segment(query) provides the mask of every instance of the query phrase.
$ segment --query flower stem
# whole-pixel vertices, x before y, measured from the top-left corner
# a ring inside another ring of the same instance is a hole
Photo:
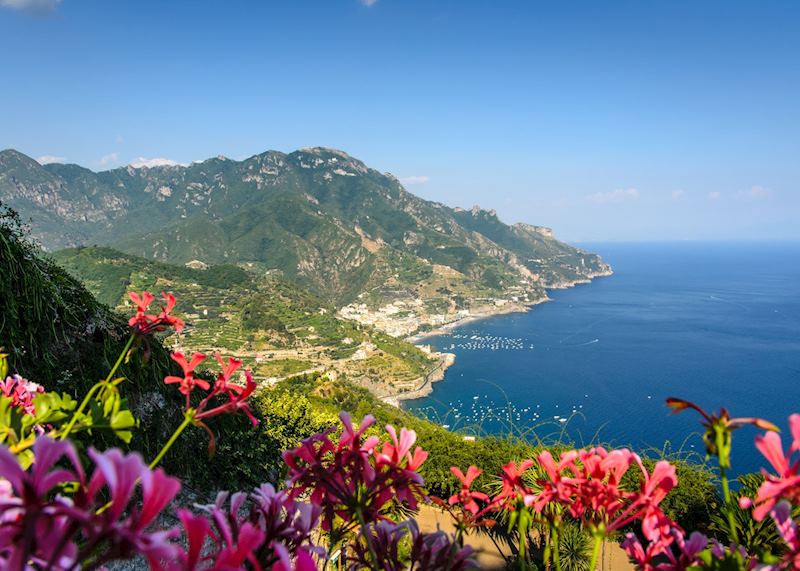
[[[185,429],[194,420],[195,410],[191,408],[184,413],[184,419],[158,454],[150,464],[149,467],[152,471],[159,463]]]
[[[380,569],[378,558],[371,541],[371,530],[368,529],[362,514],[361,509],[357,509],[356,514],[361,527],[363,533],[366,540],[370,555],[373,564],[373,568],[377,571]]]
[[[560,558],[560,547],[559,543],[560,539],[559,534],[558,527],[554,525],[552,534],[553,548],[552,552],[554,564],[556,571],[561,571]]]
[[[519,566],[522,571],[527,571],[528,567],[527,562],[528,516],[526,509],[519,510],[518,519],[519,551],[518,549],[519,559]]]
[[[595,533],[594,536],[594,543],[589,571],[595,571],[601,548],[602,545],[603,535]]]
[[[59,439],[63,440],[68,437],[75,424],[94,395],[98,390],[102,388],[110,382],[114,374],[120,366],[131,347],[136,336],[132,333],[114,365],[108,374],[105,380],[97,383],[87,392],[79,407],[72,416],[69,422],[65,427]]]
[[[724,459],[720,457],[719,462],[720,478],[723,494],[726,515],[729,529],[730,539],[733,543],[738,545],[738,534],[735,520],[733,503],[728,479],[726,469],[729,459]],[[716,443],[718,452],[723,451],[724,439],[724,431],[718,430],[716,434]]]

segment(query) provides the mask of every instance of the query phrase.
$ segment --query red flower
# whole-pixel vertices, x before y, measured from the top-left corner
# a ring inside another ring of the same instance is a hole
[[[198,406],[195,417],[198,421],[227,413],[235,413],[239,411],[243,411],[251,421],[253,426],[258,426],[258,421],[253,414],[249,404],[247,400],[252,394],[258,386],[254,380],[250,371],[245,371],[246,384],[244,387],[237,385],[230,384],[223,380],[222,375],[215,384],[215,388]],[[229,398],[228,402],[210,409],[206,408],[208,404],[214,397],[222,394],[226,393]]]
[[[161,312],[157,315],[147,313],[149,307],[154,299],[154,295],[144,290],[141,295],[134,292],[129,292],[129,298],[136,306],[136,314],[128,320],[129,325],[138,335],[147,335],[157,331],[164,331],[168,327],[174,327],[177,332],[181,332],[184,327],[184,322],[178,318],[170,315],[176,304],[176,300],[173,294],[162,292],[161,294],[165,301],[166,305],[161,307]]]
[[[491,502],[497,507],[502,507],[508,509],[515,509],[521,499],[526,505],[530,505],[534,498],[533,493],[523,481],[522,476],[534,463],[532,460],[524,460],[517,464],[512,461],[502,467],[501,482],[502,486],[501,491]]]
[[[486,502],[490,499],[486,494],[478,491],[474,491],[470,489],[473,482],[483,472],[475,466],[470,466],[465,476],[458,467],[451,467],[450,470],[460,481],[462,486],[460,492],[451,496],[447,502],[451,505],[460,504],[464,509],[474,515],[477,515],[480,509],[476,501]]]
[[[423,480],[416,470],[428,454],[418,448],[412,457],[409,451],[415,439],[412,431],[402,431],[399,439],[394,429],[387,428],[392,442],[385,442],[380,453],[375,452],[381,440],[374,436],[365,438],[365,432],[374,422],[373,417],[366,417],[356,429],[347,413],[340,413],[343,429],[337,444],[331,440],[330,431],[315,435],[303,441],[297,449],[284,452],[284,460],[289,468],[290,493],[294,498],[306,492],[310,492],[310,502],[323,508],[323,529],[330,530],[338,517],[343,521],[341,532],[352,529],[364,522],[369,523],[383,519],[385,509],[393,502],[405,503],[409,509],[416,509],[417,498],[423,496]]]
[[[208,382],[202,379],[196,379],[194,376],[195,368],[207,357],[201,353],[195,353],[192,357],[191,361],[187,361],[183,353],[177,352],[171,354],[171,358],[180,365],[184,373],[183,377],[168,376],[163,380],[167,384],[171,384],[178,383],[180,392],[188,397],[196,385],[205,390],[209,390],[210,386]]]

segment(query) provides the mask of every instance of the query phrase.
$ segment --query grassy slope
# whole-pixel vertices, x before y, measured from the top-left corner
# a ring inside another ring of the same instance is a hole
[[[89,289],[102,301],[125,310],[125,293],[131,290],[172,291],[178,298],[178,311],[185,316],[189,326],[178,342],[183,346],[200,351],[220,350],[239,354],[259,377],[283,376],[300,372],[298,361],[307,363],[306,369],[351,356],[361,342],[368,341],[381,350],[367,361],[346,363],[346,373],[357,378],[394,382],[398,386],[413,382],[433,366],[429,358],[412,345],[369,328],[336,318],[332,307],[316,296],[301,289],[275,272],[266,272],[254,266],[250,272],[233,265],[212,266],[204,270],[157,262],[125,254],[112,249],[95,247],[63,250],[54,254],[54,258],[74,275],[81,278]],[[252,355],[273,355],[268,361],[256,363]],[[280,354],[288,350],[304,350],[303,356]]]

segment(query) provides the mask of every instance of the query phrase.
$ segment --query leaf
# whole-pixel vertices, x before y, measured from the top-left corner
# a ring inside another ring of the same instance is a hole
[[[126,410],[122,410],[113,415],[110,420],[110,425],[116,436],[126,443],[130,443],[132,437],[132,433],[131,429],[137,427],[138,423],[130,411]]]

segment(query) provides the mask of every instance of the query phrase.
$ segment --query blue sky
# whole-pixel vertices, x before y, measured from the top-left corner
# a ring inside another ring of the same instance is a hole
[[[452,205],[493,207],[506,222],[524,221],[553,227],[559,236],[570,241],[668,239],[800,239],[800,2],[688,1],[572,2],[429,0],[152,1],[0,0],[0,148],[12,147],[32,156],[77,163],[98,171],[142,160],[165,159],[184,163],[220,154],[239,159],[269,149],[288,150],[317,145],[341,148],[375,168],[396,174],[416,194]]]

